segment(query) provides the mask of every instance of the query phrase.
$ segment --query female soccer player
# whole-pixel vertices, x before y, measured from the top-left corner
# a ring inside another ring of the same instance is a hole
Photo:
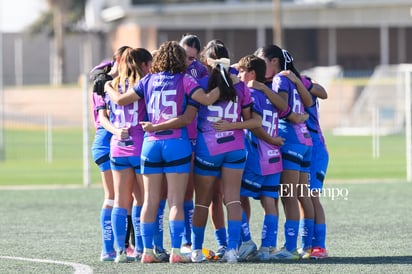
[[[283,204],[286,217],[286,221],[284,226],[285,240],[285,246],[274,255],[274,259],[298,259],[297,246],[297,242],[300,216],[299,211],[298,198],[302,206],[304,213],[304,219],[313,221],[314,217],[313,206],[307,193],[308,177],[310,170],[310,165],[312,142],[305,123],[294,124],[288,120],[287,114],[285,118],[280,120],[279,125],[279,135],[285,139],[285,144],[281,147],[283,170],[281,174],[280,185],[281,200]],[[293,57],[285,50],[280,48],[275,45],[269,45],[262,48],[260,57],[265,60],[267,69],[266,74],[267,78],[273,77],[272,88],[275,91],[287,101],[291,111],[298,113],[304,113],[304,106],[311,106],[313,103],[311,96],[300,80],[300,75],[293,65]],[[299,81],[293,82],[279,72],[284,70],[291,70],[297,77]]]
[[[186,64],[187,66],[186,73],[192,76],[197,80],[198,80],[208,75],[208,72],[206,66],[197,60],[201,47],[200,39],[194,34],[185,33],[178,44],[185,49],[186,55]],[[182,253],[191,253],[191,237],[192,219],[194,206],[193,204],[194,184],[193,165],[194,153],[192,153],[191,170],[187,187],[184,204],[185,224],[185,229],[182,241]],[[193,151],[196,144],[197,134],[197,119],[193,119],[193,122],[187,126],[189,138],[192,144]]]
[[[160,261],[153,251],[153,234],[157,212],[162,193],[163,179],[166,175],[168,193],[169,217],[169,228],[172,248],[169,260],[170,264],[191,261],[180,253],[181,242],[184,229],[184,220],[183,203],[190,169],[191,147],[186,128],[187,123],[178,127],[174,126],[170,129],[146,133],[143,143],[141,162],[145,195],[141,218],[141,229],[144,247],[144,252],[141,259],[141,263],[151,263]],[[134,92],[127,93],[121,98],[122,103],[143,99],[146,105],[148,122],[154,124],[162,123],[167,124],[183,113],[187,106],[189,98],[206,105],[216,101],[219,96],[219,90],[216,89],[207,94],[199,86],[194,78],[186,74],[186,52],[176,41],[168,41],[161,45],[155,56],[151,72],[134,87]]]
[[[313,204],[315,215],[315,219],[312,242],[311,245],[310,258],[317,259],[323,259],[328,257],[328,255],[325,244],[326,232],[325,212],[319,198],[319,194],[323,188],[323,184],[327,169],[329,160],[329,156],[326,144],[319,122],[318,103],[318,98],[323,99],[327,99],[327,93],[325,89],[315,81],[311,80],[309,86],[307,88],[311,94],[314,102],[313,106],[305,108],[305,110],[309,115],[309,119],[305,122],[311,135],[313,144],[310,174],[310,182],[309,186],[313,195],[310,196]],[[305,250],[305,246],[303,246],[303,250]]]
[[[113,57],[113,61],[104,61],[92,69],[90,73],[90,77],[93,82],[93,90],[92,97],[94,124],[96,130],[94,140],[91,148],[94,161],[99,166],[104,192],[104,200],[100,215],[100,221],[102,232],[102,240],[103,244],[102,251],[100,258],[101,261],[114,261],[116,254],[114,247],[114,242],[111,218],[112,209],[114,204],[114,197],[113,178],[110,163],[110,140],[113,134],[122,134],[110,122],[108,118],[106,102],[104,100],[104,82],[111,79],[117,75],[117,67],[116,62],[118,62],[122,53],[129,47],[124,46],[115,51]]]
[[[251,197],[255,199],[259,199],[264,210],[265,215],[262,230],[262,236],[261,245],[259,251],[251,257],[249,257],[256,248],[256,246],[250,237],[250,233],[248,233],[249,238],[243,243],[239,249],[239,259],[265,260],[269,260],[269,249],[277,236],[278,220],[278,210],[277,203],[279,187],[280,175],[282,168],[281,156],[279,146],[284,144],[284,139],[278,136],[278,123],[279,115],[287,109],[286,101],[276,94],[276,98],[275,105],[268,100],[263,91],[254,88],[250,88],[251,94],[254,102],[253,111],[257,113],[262,121],[262,127],[254,129],[248,131],[245,145],[248,152],[247,160],[242,180],[241,197]],[[247,55],[238,61],[239,76],[240,80],[246,83],[253,81],[257,81],[261,83],[265,83],[266,64],[262,59],[254,55]],[[247,222],[241,225],[243,230],[249,232],[249,227]],[[242,207],[244,200],[246,199],[242,199]]]
[[[115,191],[115,199],[114,208],[112,214],[112,221],[117,249],[115,262],[128,262],[124,241],[126,236],[127,216],[128,210],[133,198],[132,221],[136,230],[136,252],[135,256],[140,260],[140,254],[143,250],[139,229],[140,212],[143,202],[143,186],[142,177],[140,173],[140,156],[142,148],[143,131],[139,123],[146,116],[146,109],[143,101],[138,101],[125,105],[118,104],[118,94],[125,93],[130,89],[149,71],[151,65],[152,59],[151,53],[142,48],[136,49],[128,48],[122,55],[118,65],[119,75],[111,82],[107,82],[113,89],[107,89],[110,98],[111,122],[117,129],[124,129],[120,138],[114,136],[111,141],[111,165],[113,172]]]
[[[314,222],[306,219],[301,220],[301,229],[302,247],[299,251],[300,256],[303,258],[323,259],[328,257],[325,245],[326,229],[325,215],[324,210],[319,198],[319,195],[322,188],[328,165],[329,157],[324,137],[319,122],[319,111],[318,113],[319,103],[318,98],[323,99],[327,99],[327,91],[319,84],[306,76],[302,76],[301,80],[306,88],[310,93],[314,102],[312,106],[305,107],[305,111],[309,114],[309,119],[305,122],[311,136],[313,142],[311,163],[310,168],[310,178],[309,182],[310,196],[313,205],[315,216]],[[296,77],[291,71],[287,75],[292,81],[296,81]]]
[[[94,123],[96,131],[92,147],[92,151],[93,159],[100,169],[102,182],[104,191],[104,200],[100,215],[100,221],[102,232],[102,239],[103,245],[100,260],[103,261],[114,261],[116,253],[114,249],[114,241],[111,220],[111,214],[114,203],[114,193],[112,172],[110,166],[110,140],[113,134],[101,125],[102,120],[107,119],[107,114],[102,117],[104,119],[99,118],[99,112],[106,112],[106,104],[103,97],[98,94],[98,89],[104,87],[99,83],[95,82],[93,89],[92,99],[93,109]],[[107,75],[112,66],[112,61],[108,62],[104,62],[93,68],[90,74],[93,75],[98,70]]]
[[[222,260],[231,263],[237,262],[237,246],[240,235],[241,212],[240,195],[241,178],[246,159],[246,152],[244,148],[244,137],[243,128],[255,128],[260,126],[260,120],[252,119],[251,108],[253,103],[248,89],[237,77],[228,73],[230,63],[228,51],[222,43],[209,43],[202,53],[210,72],[210,77],[201,80],[202,86],[207,86],[207,91],[218,86],[221,94],[219,100],[211,106],[199,106],[198,119],[198,138],[195,153],[195,189],[196,197],[195,209],[193,218],[192,237],[193,246],[192,257],[192,262],[202,262],[202,248],[206,223],[208,215],[208,209],[214,194],[214,185],[217,178],[221,177],[224,201],[227,209],[228,225],[228,245]]]
[[[227,240],[223,206],[223,195],[220,183],[215,183],[215,194],[209,209],[213,226],[215,230],[215,237],[217,241],[218,248],[215,254],[218,258],[222,258],[226,249],[227,244]],[[187,57],[187,64],[188,66],[186,72],[194,77],[198,81],[203,78],[208,76],[209,74],[207,67],[201,62],[197,60],[201,47],[200,39],[196,35],[190,34],[184,34],[179,44],[185,49]],[[183,241],[182,252],[191,253],[191,234],[193,210],[193,183],[194,179],[193,168],[194,154],[193,152],[192,167],[191,172],[189,177],[188,190],[186,194],[184,206],[185,214],[185,233],[183,237]],[[188,125],[188,129],[189,137],[191,140],[194,152],[197,136],[197,118],[195,118],[192,123]],[[222,41],[213,40],[208,43],[216,43],[218,42],[224,45]],[[190,221],[190,227],[187,222],[188,218]],[[191,192],[192,196],[188,196]]]

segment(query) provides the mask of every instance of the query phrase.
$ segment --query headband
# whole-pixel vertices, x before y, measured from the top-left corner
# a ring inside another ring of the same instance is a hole
[[[284,66],[284,70],[287,70],[287,64],[292,62],[293,60],[293,58],[287,50],[283,49],[282,48],[282,53],[285,61]]]
[[[228,87],[230,86],[226,78],[226,76],[224,70],[225,69],[229,69],[230,65],[230,59],[226,58],[222,58],[218,59],[207,58],[207,62],[209,66],[214,67],[215,67],[219,66],[220,70],[220,72],[225,82]]]

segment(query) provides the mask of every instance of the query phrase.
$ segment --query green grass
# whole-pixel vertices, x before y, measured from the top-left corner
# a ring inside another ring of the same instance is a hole
[[[0,185],[28,185],[51,184],[81,184],[83,179],[82,142],[82,135],[80,129],[55,129],[53,133],[53,160],[49,164],[46,160],[45,132],[40,130],[6,130],[6,160],[0,163]],[[403,135],[385,136],[380,138],[380,156],[377,160],[372,157],[372,137],[346,136],[336,136],[328,134],[326,138],[330,155],[330,160],[326,180],[384,179],[401,180],[406,178],[405,155],[405,139]],[[90,164],[92,175],[92,183],[100,183],[100,178],[99,172],[92,160]],[[90,143],[93,139],[93,133],[90,133]]]
[[[393,135],[380,137],[380,157],[376,159],[373,156],[372,136],[340,136],[326,135],[326,140],[330,154],[330,158],[327,176],[328,179],[340,179],[349,180],[358,179],[397,179],[402,180],[406,178],[406,166],[405,139],[405,135]]]
[[[98,188],[58,189],[0,190],[0,199],[2,203],[0,210],[0,273],[74,273],[73,267],[50,263],[20,261],[4,256],[49,260],[84,264],[90,266],[95,273],[316,273],[409,273],[412,268],[412,240],[409,233],[412,223],[410,216],[410,194],[412,190],[412,183],[361,183],[331,184],[327,187],[347,190],[347,199],[339,197],[332,200],[330,196],[322,198],[327,218],[327,247],[331,257],[323,261],[304,261],[256,263],[240,263],[233,265],[221,263],[211,263],[176,265],[163,264],[143,265],[139,263],[119,264],[99,262],[101,240],[99,224],[99,212],[103,197],[103,190]],[[252,201],[251,231],[255,241],[259,244],[262,216],[262,210],[258,202]],[[216,245],[210,224],[208,224],[205,239],[205,247],[216,249]],[[278,240],[280,246],[283,242],[283,213],[280,218]],[[165,246],[169,247],[169,237],[166,221],[165,226]]]
[[[52,161],[48,162],[46,155],[46,135],[44,131],[36,130],[7,130],[5,135],[6,143],[6,154],[5,161],[0,162],[0,185],[29,185],[52,184],[78,184],[82,182],[83,178],[83,160],[82,134],[80,130],[76,129],[58,129],[53,131],[52,137],[53,145]],[[99,171],[91,159],[92,182],[99,182]],[[92,133],[90,135],[90,142],[94,141]]]

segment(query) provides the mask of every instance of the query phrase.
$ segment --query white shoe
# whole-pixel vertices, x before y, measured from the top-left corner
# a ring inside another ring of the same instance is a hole
[[[242,242],[238,252],[239,256],[239,260],[246,260],[248,256],[252,254],[253,252],[257,250],[257,247],[253,240],[248,240],[250,241]]]
[[[222,259],[222,262],[233,263],[237,263],[238,261],[238,257],[237,253],[235,249],[229,249],[231,250],[226,250],[226,251]]]
[[[191,261],[195,263],[201,263],[203,261],[203,257],[202,250],[200,249],[196,249],[191,252]]]

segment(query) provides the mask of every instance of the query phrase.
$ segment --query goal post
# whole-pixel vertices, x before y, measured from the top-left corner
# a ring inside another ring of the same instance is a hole
[[[406,178],[408,182],[412,182],[412,115],[411,84],[412,65],[403,65],[404,80],[405,102],[405,127],[406,159]]]
[[[83,103],[82,101],[83,109],[83,115],[82,119],[83,125],[83,164],[83,185],[87,187],[91,185],[91,174],[90,151],[90,117],[89,98],[90,94],[88,90],[88,79],[86,74],[83,74],[81,78],[83,98]]]

